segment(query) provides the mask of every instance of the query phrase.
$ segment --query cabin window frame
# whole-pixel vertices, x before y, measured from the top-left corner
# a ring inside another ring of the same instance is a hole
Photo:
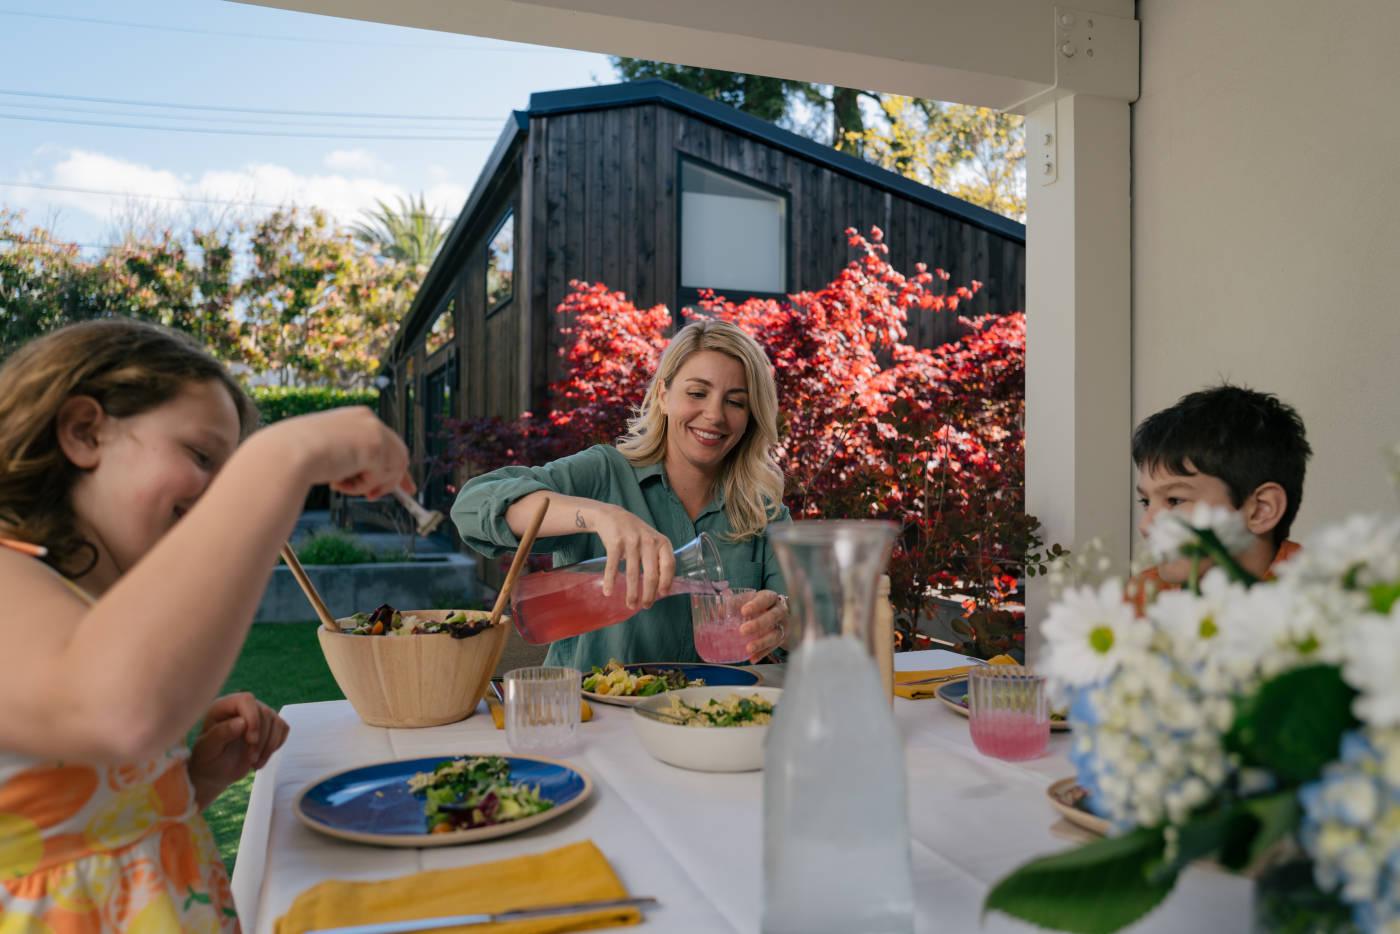
[[[791,293],[793,276],[793,202],[790,190],[770,184],[682,151],[676,151],[676,245],[675,268],[678,308],[694,307],[698,304],[700,287],[684,285],[683,268],[685,244],[684,231],[684,185],[685,167],[687,163],[774,196],[783,202],[784,221],[783,225],[782,264],[783,290],[775,292],[726,290],[708,285],[717,293],[737,302],[750,298],[783,300]],[[751,145],[759,145],[758,141],[749,141]]]
[[[482,259],[484,268],[483,275],[483,302],[487,318],[513,302],[516,294],[516,273],[518,266],[516,255],[516,248],[519,242],[518,215],[514,201],[507,203],[484,242]],[[505,297],[493,303],[491,299],[490,286],[490,257],[492,244],[508,224],[511,228],[511,252],[512,262],[510,291]]]

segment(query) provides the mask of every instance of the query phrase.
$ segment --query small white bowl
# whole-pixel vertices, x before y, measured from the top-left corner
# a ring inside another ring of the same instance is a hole
[[[672,698],[678,697],[691,706],[700,706],[712,699],[721,700],[732,695],[743,697],[755,695],[777,707],[782,693],[781,688],[750,686],[707,686],[689,688],[660,694],[645,700],[634,708],[633,719],[635,730],[645,749],[656,759],[681,768],[711,772],[737,772],[757,770],[763,768],[763,747],[769,725],[733,727],[694,727],[665,722],[647,717],[642,711],[664,713],[671,705]]]

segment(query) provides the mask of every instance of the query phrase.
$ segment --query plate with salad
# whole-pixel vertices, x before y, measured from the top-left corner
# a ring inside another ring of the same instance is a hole
[[[379,763],[341,771],[317,780],[302,791],[295,804],[295,815],[311,829],[341,839],[383,846],[420,848],[472,843],[520,832],[565,814],[589,798],[593,781],[577,767],[556,760],[530,756],[471,755],[467,754]]]
[[[606,666],[596,666],[582,678],[582,693],[587,700],[620,706],[634,706],[647,698],[671,691],[694,687],[751,687],[761,683],[762,677],[750,668],[706,663],[622,663],[612,659]]]

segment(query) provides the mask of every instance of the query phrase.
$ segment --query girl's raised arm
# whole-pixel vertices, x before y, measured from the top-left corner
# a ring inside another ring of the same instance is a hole
[[[7,597],[0,618],[0,749],[42,758],[127,759],[154,753],[180,740],[214,698],[230,672],[270,576],[279,548],[291,532],[310,486],[325,482],[345,493],[378,497],[398,486],[411,490],[404,444],[367,409],[342,409],[280,422],[251,436],[232,456],[191,510],[89,608],[51,572],[18,552],[0,552],[0,592]]]

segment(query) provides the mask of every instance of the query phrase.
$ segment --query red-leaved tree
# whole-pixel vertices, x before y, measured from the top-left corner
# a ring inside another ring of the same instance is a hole
[[[892,268],[881,230],[874,228],[868,238],[849,228],[845,234],[858,255],[828,286],[781,300],[752,299],[737,304],[709,293],[702,297],[700,313],[734,322],[756,338],[773,363],[781,411],[779,462],[786,476],[786,503],[797,518],[889,518],[902,526],[891,565],[892,595],[900,621],[902,648],[926,644],[916,628],[937,592],[957,592],[969,596],[968,614],[958,625],[968,649],[983,654],[1019,647],[1020,621],[998,607],[1028,567],[1034,574],[1040,560],[1036,521],[1023,512],[1025,320],[1022,313],[959,320],[965,332],[959,341],[929,350],[906,344],[908,315],[952,313],[982,287],[978,281],[951,288],[948,273],[919,264],[911,276]],[[525,413],[515,420],[475,419],[451,424],[450,464],[473,474],[507,464],[538,464],[618,437],[643,394],[669,336],[673,318],[664,305],[642,310],[601,284],[572,282],[573,291],[557,310],[567,318],[564,377],[552,385],[549,413]]]

